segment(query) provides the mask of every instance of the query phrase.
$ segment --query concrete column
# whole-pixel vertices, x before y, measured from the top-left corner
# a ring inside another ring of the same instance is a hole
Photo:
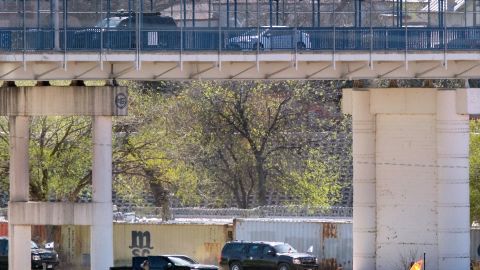
[[[370,109],[370,91],[354,90],[352,92],[353,156],[353,221],[353,264],[354,270],[370,270],[375,269],[376,259],[376,178],[375,173],[376,169],[375,162],[375,115],[371,114]]]
[[[13,116],[9,118],[10,146],[10,172],[9,176],[10,186],[10,202],[27,202],[29,198],[29,118],[24,116]],[[30,253],[31,227],[22,225],[13,225],[9,224],[9,270],[26,269],[31,269]],[[20,215],[23,213],[13,213],[9,210],[8,215]]]
[[[425,251],[427,269],[443,270],[458,269],[469,269],[469,172],[468,168],[469,132],[468,114],[480,114],[480,89],[461,89],[451,90],[427,88],[377,88],[366,91],[344,90],[344,112],[352,114],[353,124],[354,194],[353,238],[354,242],[354,270],[372,270],[405,269],[412,262],[422,258]],[[375,200],[368,195],[375,194]]]
[[[109,269],[113,264],[113,224],[112,201],[112,118],[109,116],[95,116],[93,123],[93,141],[94,145],[93,162],[93,170],[92,174],[93,180],[93,217],[91,231],[91,269]]]
[[[436,114],[437,145],[438,209],[438,260],[439,270],[462,269],[469,269],[470,233],[469,206],[469,172],[468,168],[469,164],[469,116],[457,114],[456,109],[456,90],[439,90],[437,94],[437,116]]]

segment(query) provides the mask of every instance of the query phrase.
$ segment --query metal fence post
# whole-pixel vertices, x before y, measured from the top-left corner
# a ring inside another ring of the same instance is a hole
[[[335,71],[336,67],[336,61],[335,57],[336,51],[336,12],[335,8],[336,8],[335,4],[335,0],[332,0],[333,4],[333,40],[333,51],[332,56],[333,68]]]
[[[187,0],[181,0],[181,4],[180,2],[181,8],[180,7],[181,12],[180,17],[184,16],[183,17],[183,26],[181,23],[180,30],[180,55],[179,53],[180,67],[181,71],[183,71],[183,60],[182,58],[184,42],[184,33],[183,29],[186,25],[186,8],[185,1]],[[183,8],[183,13],[182,10],[182,6]]]
[[[67,0],[64,0],[63,6],[64,12],[64,64],[63,62],[65,71],[67,68],[67,44],[68,46],[67,37],[67,26],[68,28],[67,19],[68,19],[67,14],[68,8],[67,4]]]

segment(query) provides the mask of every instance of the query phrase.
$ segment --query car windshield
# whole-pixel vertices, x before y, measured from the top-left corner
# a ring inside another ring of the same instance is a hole
[[[275,245],[274,247],[277,253],[290,253],[297,252],[293,247],[288,244],[278,244],[280,245]]]
[[[260,34],[261,35],[266,31],[268,30],[266,29],[259,28],[261,29],[254,28],[256,29],[252,29],[243,34],[243,36],[257,36],[259,32]]]
[[[38,247],[36,243],[32,241],[31,242],[31,249],[38,249]]]
[[[105,28],[109,27],[110,28],[114,28],[118,26],[120,22],[125,18],[122,17],[112,17],[108,19],[104,19],[96,24],[95,27],[100,27]]]
[[[190,266],[191,264],[192,263],[184,259],[176,257],[170,256],[171,257],[167,257],[174,263],[175,266]]]

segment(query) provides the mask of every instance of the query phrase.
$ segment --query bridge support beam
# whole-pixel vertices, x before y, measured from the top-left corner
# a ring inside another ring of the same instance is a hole
[[[91,225],[91,269],[108,269],[113,266],[112,164],[112,115],[127,115],[127,92],[125,87],[111,86],[93,87],[79,86],[57,87],[50,86],[18,87],[7,84],[0,88],[0,115],[10,116],[10,186],[9,223],[10,234],[9,247],[9,270],[31,269],[30,253],[31,243],[31,225]],[[61,203],[29,203],[29,116],[58,115],[64,116],[75,115],[84,115],[93,117],[93,166],[92,171],[93,193],[93,202],[89,204]]]
[[[10,204],[16,202],[27,202],[29,199],[29,126],[29,118],[25,116],[11,116],[9,120],[10,160],[10,171],[9,175],[10,189]],[[31,257],[30,251],[31,245],[31,225],[26,225],[9,223],[9,251],[8,255],[9,265],[9,270],[24,269],[31,269],[31,263],[30,259],[24,259]],[[13,215],[18,214],[12,211],[8,211],[10,221]]]
[[[94,205],[91,232],[91,259],[92,269],[109,269],[110,266],[113,266],[113,235],[112,190],[112,119],[108,116],[96,116],[93,120],[93,139],[94,143],[93,164],[92,178],[93,188],[93,201]]]
[[[439,91],[437,95],[437,117],[436,122],[437,138],[437,175],[438,225],[437,223],[438,234],[439,270],[458,269],[469,269],[470,259],[470,253],[469,186],[469,116],[464,114],[457,114],[456,107],[456,95],[455,91],[450,91]]]
[[[469,221],[469,185],[468,176],[469,114],[480,114],[480,89],[389,88],[381,89],[344,89],[343,112],[352,114],[353,126],[354,200],[353,229],[353,270],[392,269],[405,268],[410,262],[421,259],[425,252],[427,268],[444,270],[451,269],[469,269]]]

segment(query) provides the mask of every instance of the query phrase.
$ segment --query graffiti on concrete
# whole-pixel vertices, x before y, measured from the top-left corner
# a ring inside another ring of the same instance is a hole
[[[150,255],[151,250],[155,248],[151,245],[151,239],[150,232],[148,231],[132,231],[131,235],[131,239],[132,241],[130,246],[128,247],[131,249],[133,257],[134,256],[146,256]]]

